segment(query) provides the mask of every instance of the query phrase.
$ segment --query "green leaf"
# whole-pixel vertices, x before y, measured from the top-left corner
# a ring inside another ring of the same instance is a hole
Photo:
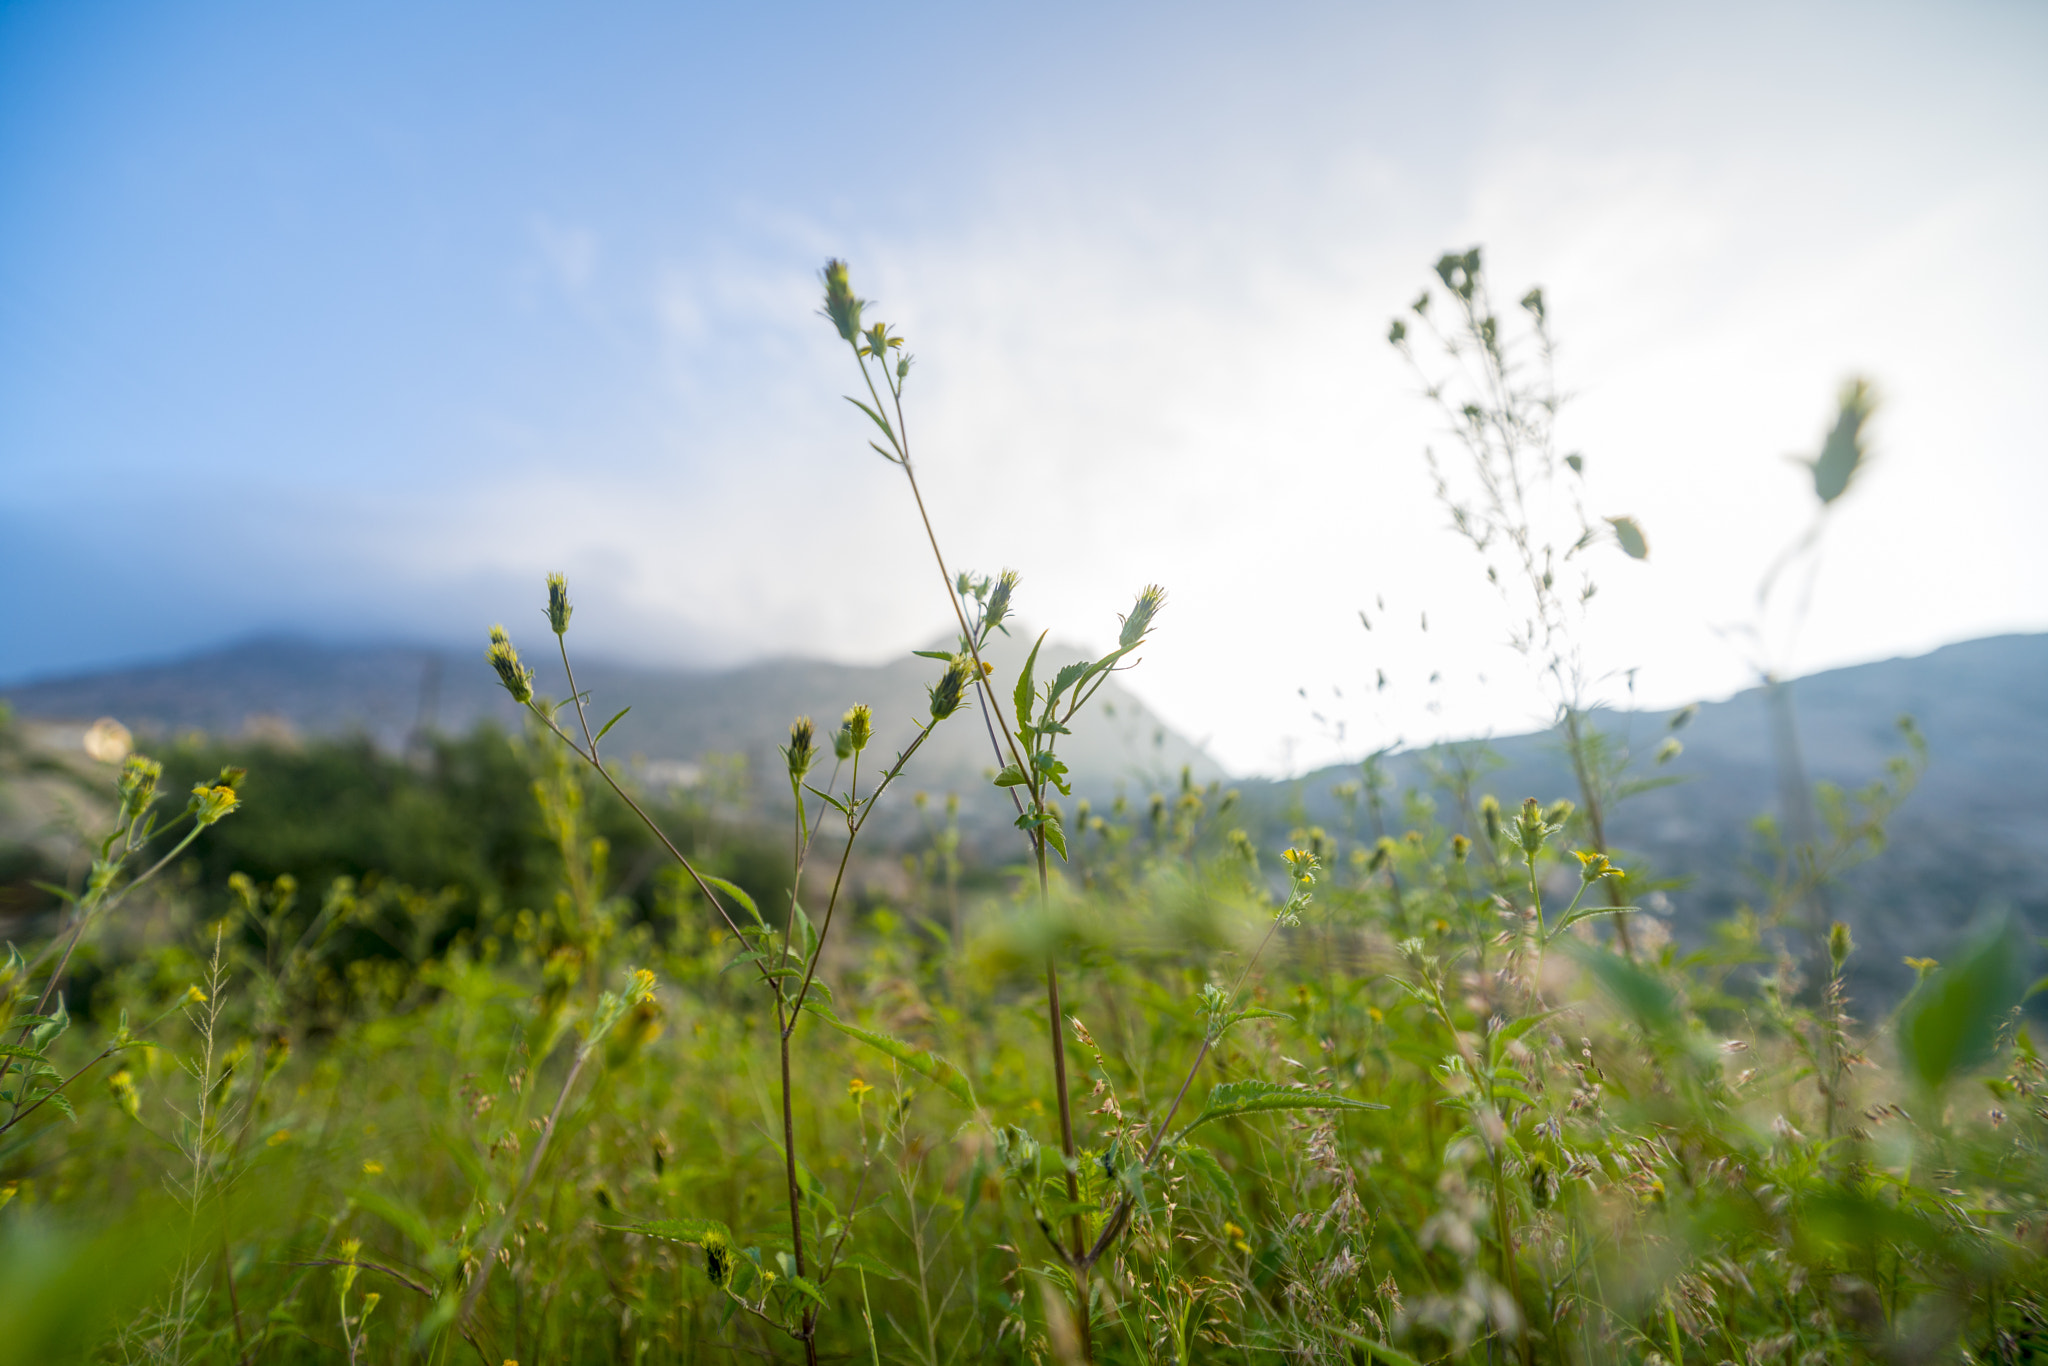
[[[686,1218],[657,1220],[623,1226],[603,1225],[607,1229],[703,1246],[731,1247],[733,1240],[729,1227],[717,1220]]]
[[[1066,665],[1058,670],[1047,693],[1047,716],[1049,720],[1054,706],[1062,694],[1079,681],[1088,673],[1090,666],[1086,661]]]
[[[796,1275],[789,1275],[784,1278],[781,1283],[799,1291],[821,1306],[827,1306],[827,1302],[819,1288],[807,1278]]]
[[[2009,917],[2001,917],[1976,935],[1959,956],[1935,969],[1902,1007],[1897,1025],[1898,1046],[1909,1074],[1930,1092],[1937,1091],[1956,1075],[1991,1058],[2000,1021],[2024,996],[2026,988],[2026,942]]]
[[[1217,1084],[1210,1092],[1203,1110],[1182,1132],[1182,1137],[1209,1121],[1246,1114],[1294,1110],[1388,1110],[1388,1106],[1262,1080],[1240,1080]]]
[[[891,441],[892,446],[895,442],[895,435],[889,423],[875,410],[859,400],[850,396],[844,396],[848,402],[853,404],[869,417]],[[889,452],[881,452],[887,457]]]
[[[1632,559],[1645,560],[1648,554],[1647,540],[1640,526],[1633,517],[1622,516],[1605,518],[1613,529],[1618,543],[1625,553]]]
[[[1036,658],[1047,633],[1042,632],[1027,658],[1013,690],[1013,701],[1016,723],[1020,731],[1029,723],[1035,699],[1035,687],[1033,677]]]
[[[1550,926],[1546,942],[1582,921],[1595,917],[1639,912],[1640,908],[1635,906],[1604,907],[1597,906],[1577,909]]]
[[[424,1215],[408,1204],[402,1203],[375,1189],[365,1188],[352,1191],[349,1196],[354,1204],[381,1218],[414,1244],[418,1252],[425,1253],[440,1245],[441,1241]]]
[[[1202,1176],[1223,1202],[1227,1210],[1235,1211],[1241,1208],[1241,1199],[1233,1179],[1217,1158],[1205,1149],[1190,1143],[1180,1143],[1175,1150],[1198,1173]]]
[[[766,929],[766,923],[749,894],[728,880],[710,875],[703,875],[703,881],[733,898],[739,905],[749,913],[758,926]]]
[[[950,663],[953,658],[953,654],[945,651],[916,650],[912,652],[913,656],[937,660],[943,662]]]
[[[1665,983],[1619,955],[1602,948],[1567,939],[1564,948],[1575,955],[1609,997],[1649,1034],[1672,1038],[1680,1032],[1681,1025],[1671,990]]]
[[[602,740],[605,736],[631,709],[630,705],[616,714],[608,721],[600,729],[593,738],[592,744]]]
[[[1366,1352],[1369,1357],[1385,1363],[1389,1366],[1422,1366],[1416,1358],[1354,1332],[1341,1328],[1332,1328],[1335,1333]]]
[[[896,1280],[906,1279],[902,1274],[879,1259],[866,1253],[853,1252],[845,1255],[836,1263],[834,1271],[852,1270]]]
[[[40,1061],[44,1060],[43,1050],[9,1044],[0,1043],[0,1058],[19,1058]]]
[[[816,1012],[831,1026],[883,1053],[945,1090],[970,1108],[979,1108],[965,1075],[947,1059],[930,1051],[840,1020],[830,1011],[820,1009]]]
[[[1023,785],[1027,782],[1026,776],[1015,763],[1005,765],[994,781],[994,785],[1000,787],[1011,787]]]
[[[1057,815],[1048,810],[1040,828],[1047,844],[1057,852],[1063,861],[1068,860],[1068,852],[1062,825]]]

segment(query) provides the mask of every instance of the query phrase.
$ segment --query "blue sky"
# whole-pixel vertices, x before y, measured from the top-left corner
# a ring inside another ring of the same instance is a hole
[[[1839,379],[1868,372],[1887,395],[1872,474],[1839,514],[1792,665],[1816,668],[2048,623],[2048,462],[2034,397],[2048,360],[2038,321],[2048,297],[2048,20],[2038,5],[1729,6],[1688,14],[1628,6],[887,7],[0,4],[0,569],[15,592],[0,679],[172,654],[259,630],[466,642],[494,620],[536,623],[541,574],[571,572],[589,650],[705,664],[786,652],[877,660],[937,635],[945,614],[894,473],[863,451],[843,353],[813,311],[817,264],[840,253],[921,358],[913,397],[929,495],[955,560],[1024,572],[1026,615],[1082,641],[1105,639],[1132,589],[1157,578],[1174,592],[1158,645],[1131,683],[1238,770],[1283,769],[1397,737],[1519,728],[1541,718],[1542,696],[1500,653],[1501,613],[1431,501],[1421,455],[1431,419],[1380,338],[1440,250],[1483,242],[1503,293],[1544,283],[1563,344],[1567,443],[1586,452],[1597,509],[1641,516],[1653,558],[1609,569],[1587,646],[1607,676],[1635,667],[1639,699],[1674,702],[1741,686],[1747,664],[1730,640],[1773,553],[1801,527],[1802,477],[1784,456],[1817,445]],[[1384,597],[1391,626],[1366,636],[1353,612]]]

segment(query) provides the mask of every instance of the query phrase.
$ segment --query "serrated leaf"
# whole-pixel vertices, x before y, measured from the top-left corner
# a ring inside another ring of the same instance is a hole
[[[945,1090],[970,1108],[978,1107],[967,1078],[947,1059],[930,1051],[841,1020],[828,1010],[819,1009],[817,1013],[835,1029],[876,1049]]]
[[[40,1061],[45,1060],[42,1050],[22,1046],[0,1043],[0,1058],[16,1058]]]
[[[822,1307],[827,1306],[827,1302],[819,1288],[806,1277],[795,1275],[788,1275],[779,1283],[788,1286],[809,1297]]]
[[[858,1252],[845,1254],[836,1264],[834,1270],[852,1270],[896,1280],[907,1279],[904,1275],[872,1255]]]
[[[1221,1083],[1211,1089],[1202,1112],[1182,1130],[1182,1138],[1207,1122],[1238,1115],[1291,1110],[1388,1110],[1388,1106],[1262,1080],[1240,1080]]]
[[[1063,862],[1068,860],[1068,852],[1062,825],[1057,815],[1048,811],[1040,828],[1046,843],[1058,853]]]
[[[1035,699],[1035,689],[1033,674],[1037,656],[1047,633],[1042,632],[1029,654],[1013,691],[1013,701],[1016,725],[1021,729],[1029,723]]]
[[[757,925],[765,929],[766,923],[749,894],[728,880],[710,875],[703,875],[703,881],[732,897],[738,904],[750,914]]]
[[[1057,671],[1047,694],[1047,715],[1049,720],[1054,705],[1062,694],[1079,681],[1088,673],[1090,666],[1087,662],[1079,662],[1064,666]]]
[[[1227,1209],[1233,1211],[1241,1208],[1241,1200],[1233,1179],[1217,1158],[1205,1149],[1189,1143],[1181,1143],[1177,1148],[1178,1153],[1210,1186],[1224,1203]]]

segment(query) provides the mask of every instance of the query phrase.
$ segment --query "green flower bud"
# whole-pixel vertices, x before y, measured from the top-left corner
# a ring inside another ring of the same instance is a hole
[[[989,595],[984,613],[984,624],[992,629],[1007,618],[1011,601],[1019,576],[1015,570],[1005,570],[998,578]]]
[[[846,262],[835,258],[828,261],[822,273],[826,294],[825,314],[843,339],[851,343],[856,342],[861,332],[861,313],[866,301],[858,299],[851,290]]]
[[[732,1253],[723,1235],[714,1231],[705,1234],[701,1241],[705,1257],[707,1275],[714,1285],[725,1288],[731,1282],[735,1269]]]
[[[1498,801],[1491,793],[1482,797],[1480,804],[1480,813],[1489,841],[1497,843],[1501,836],[1501,809]]]
[[[856,754],[864,750],[872,736],[871,708],[866,704],[857,704],[844,714],[842,721],[842,732],[847,738],[851,747],[851,752]]]
[[[1849,927],[1843,922],[1837,920],[1831,924],[1828,939],[1828,949],[1834,972],[1839,975],[1854,947]]]
[[[547,576],[548,600],[547,615],[552,631],[560,637],[568,628],[573,609],[567,593],[564,574],[554,573]]]
[[[1470,845],[1469,839],[1462,834],[1454,834],[1452,838],[1452,851],[1455,861],[1461,864],[1465,862],[1468,856]]]
[[[1515,831],[1517,841],[1525,856],[1532,858],[1542,847],[1548,836],[1556,832],[1557,827],[1546,821],[1540,804],[1534,797],[1525,799],[1518,816]]]
[[[523,664],[502,625],[494,625],[490,631],[491,643],[487,651],[487,658],[497,674],[501,683],[516,701],[522,705],[529,703],[533,695],[531,684],[532,670]]]
[[[788,772],[793,781],[801,782],[814,765],[816,758],[814,724],[809,716],[800,716],[790,726],[790,743],[781,750],[786,759]]]
[[[1123,623],[1119,638],[1119,647],[1128,649],[1140,643],[1149,631],[1157,612],[1163,605],[1166,594],[1164,588],[1156,584],[1147,586],[1139,595],[1130,613],[1122,619]]]
[[[162,773],[161,764],[142,755],[130,755],[125,761],[117,783],[120,800],[119,824],[126,825],[144,812],[154,800],[156,788]]]
[[[960,708],[973,670],[973,663],[966,655],[955,655],[938,683],[928,689],[931,716],[934,722],[946,719]]]

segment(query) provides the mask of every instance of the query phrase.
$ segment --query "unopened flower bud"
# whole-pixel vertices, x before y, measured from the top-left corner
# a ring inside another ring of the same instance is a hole
[[[1828,939],[1829,956],[1835,973],[1839,975],[1854,946],[1849,928],[1844,922],[1836,921],[1831,924]]]
[[[1501,836],[1501,809],[1498,801],[1491,793],[1482,797],[1480,804],[1480,813],[1489,841],[1498,842]]]
[[[162,770],[161,763],[140,755],[130,755],[125,761],[117,783],[120,800],[120,824],[125,825],[143,813],[153,801]]]
[[[856,754],[865,749],[872,736],[871,708],[866,704],[857,704],[845,713],[842,719],[842,733],[848,738],[852,753]]]
[[[1459,863],[1464,863],[1468,856],[1470,845],[1469,839],[1462,834],[1454,834],[1452,838],[1452,851],[1454,859]]]
[[[554,573],[547,576],[548,600],[547,615],[552,631],[560,637],[568,628],[573,609],[567,592],[565,578],[562,573]]]
[[[826,291],[825,314],[843,339],[851,343],[856,341],[861,331],[861,312],[865,302],[856,297],[851,290],[846,262],[835,258],[828,261],[822,273]]]
[[[1517,840],[1525,856],[1532,857],[1540,850],[1548,835],[1554,832],[1552,826],[1545,821],[1543,812],[1538,800],[1532,797],[1525,799],[1518,816],[1516,826]]]
[[[944,720],[958,710],[963,700],[973,667],[972,663],[966,655],[955,655],[938,682],[928,689],[931,716],[934,722]]]
[[[793,781],[801,782],[813,766],[816,759],[814,726],[810,716],[800,716],[790,726],[790,743],[781,750],[787,761],[788,773]]]
[[[496,672],[501,683],[516,702],[525,705],[532,700],[532,670],[523,664],[502,625],[493,625],[486,657]]]
[[[1015,570],[1004,570],[998,578],[991,591],[984,612],[984,625],[993,628],[1007,618],[1011,601],[1019,576]]]
[[[1163,604],[1166,593],[1163,587],[1155,584],[1147,586],[1139,595],[1130,613],[1124,618],[1119,638],[1120,647],[1128,649],[1140,643],[1149,631],[1156,614]]]

